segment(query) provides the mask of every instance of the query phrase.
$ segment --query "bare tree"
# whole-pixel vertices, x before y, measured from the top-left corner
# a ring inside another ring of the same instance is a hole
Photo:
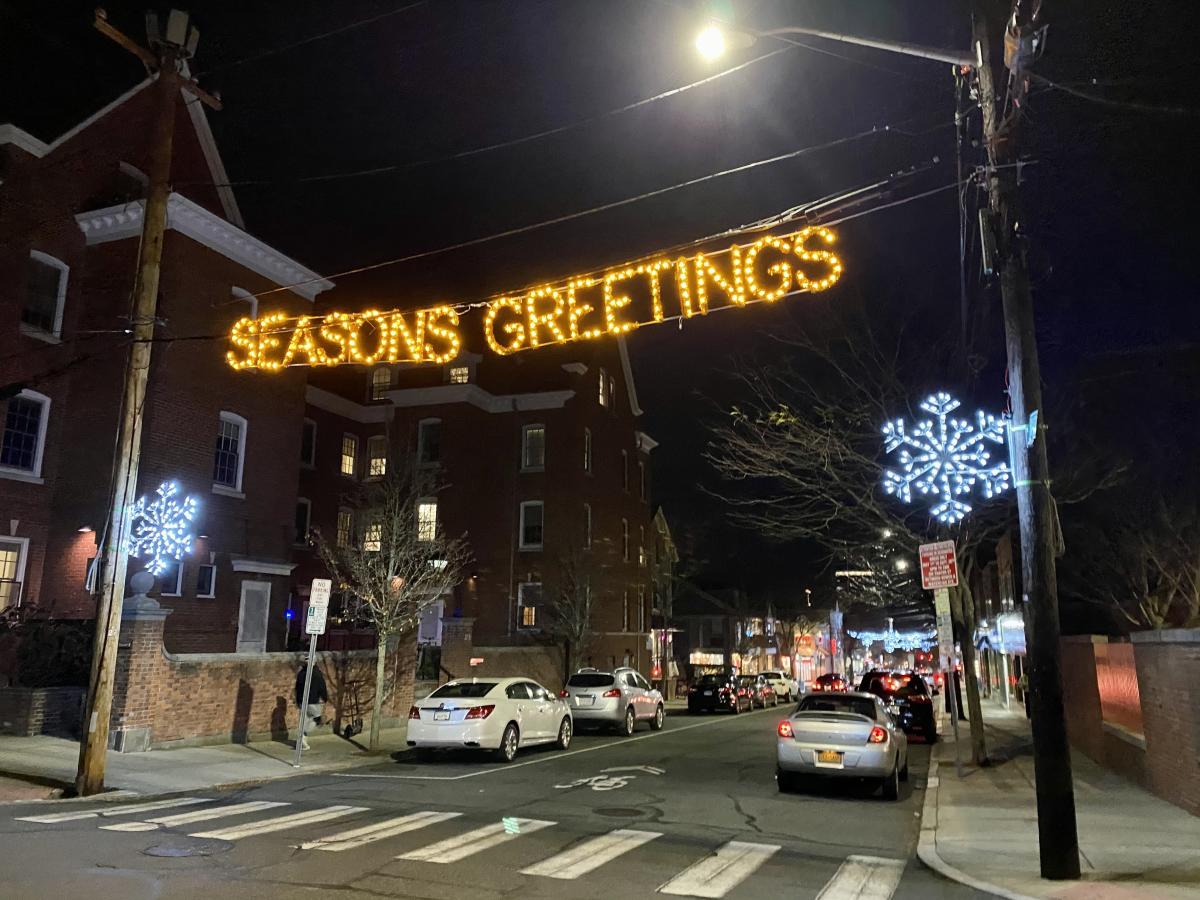
[[[593,607],[592,586],[592,566],[579,549],[571,549],[560,557],[557,568],[556,592],[547,612],[546,635],[562,644],[566,677],[577,670],[587,654],[593,633],[592,622]]]
[[[386,685],[386,653],[390,643],[414,633],[423,612],[462,580],[470,555],[464,538],[447,538],[432,502],[440,488],[431,468],[413,466],[407,458],[388,458],[385,473],[363,484],[358,492],[346,498],[346,505],[353,509],[355,526],[348,542],[329,541],[317,530],[312,534],[316,549],[337,584],[359,602],[361,614],[375,627],[378,644],[369,746],[373,750],[379,747],[382,703]]]

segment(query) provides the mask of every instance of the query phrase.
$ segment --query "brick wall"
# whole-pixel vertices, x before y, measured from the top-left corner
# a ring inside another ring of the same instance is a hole
[[[84,690],[78,687],[57,687],[39,688],[8,687],[0,689],[0,734],[27,736],[42,734],[53,734],[78,736]]]
[[[1132,637],[1141,701],[1147,751],[1147,786],[1156,794],[1196,815],[1200,815],[1200,629],[1176,629],[1165,631],[1135,633]]]
[[[1070,743],[1096,761],[1103,762],[1104,756],[1101,706],[1096,675],[1096,662],[1093,636],[1072,636],[1063,638],[1061,647],[1064,690],[1064,706],[1067,712],[1067,729]]]

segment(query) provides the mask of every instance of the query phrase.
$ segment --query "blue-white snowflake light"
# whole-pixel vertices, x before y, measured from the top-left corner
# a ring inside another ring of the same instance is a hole
[[[935,645],[937,641],[936,631],[932,629],[899,631],[894,628],[893,621],[889,617],[886,630],[878,631],[873,630],[849,631],[850,635],[866,645],[878,642],[883,644],[885,652],[910,651],[928,649]]]
[[[167,570],[170,560],[181,561],[183,554],[191,552],[193,537],[189,526],[196,514],[198,503],[194,496],[178,497],[180,489],[176,482],[165,482],[156,489],[157,498],[148,500],[145,496],[138,499],[132,508],[132,528],[128,549],[130,556],[148,559],[147,570],[159,577]]]
[[[1011,486],[1011,473],[1007,462],[992,462],[988,444],[1004,445],[1006,422],[981,411],[976,412],[974,423],[949,416],[961,404],[944,391],[929,395],[919,407],[937,418],[918,422],[910,432],[901,418],[889,421],[882,428],[886,451],[890,453],[901,448],[898,470],[884,470],[884,491],[907,503],[913,502],[913,487],[922,495],[938,501],[929,511],[942,523],[954,524],[962,520],[972,507],[958,498],[970,495],[977,483],[988,500]]]

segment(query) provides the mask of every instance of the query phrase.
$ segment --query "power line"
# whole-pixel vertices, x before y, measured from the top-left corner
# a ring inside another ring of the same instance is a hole
[[[1192,117],[1200,115],[1200,109],[1176,106],[1156,105],[1133,101],[1116,100],[1079,90],[1066,84],[1055,82],[1042,76],[1030,72],[1030,77],[1035,81],[1051,89],[1059,90],[1072,96],[1105,106],[1155,114],[1175,115]]]

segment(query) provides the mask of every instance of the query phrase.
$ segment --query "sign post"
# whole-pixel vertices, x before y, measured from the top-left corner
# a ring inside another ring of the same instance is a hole
[[[947,673],[945,680],[955,741],[955,756],[956,770],[959,777],[963,775],[959,729],[958,702],[955,676],[956,672],[952,621],[948,588],[957,586],[959,582],[954,542],[950,540],[919,546],[920,567],[923,589],[934,591],[936,622],[939,647],[943,670]]]
[[[317,636],[325,632],[328,608],[331,594],[332,583],[330,579],[317,578],[312,580],[307,610],[305,631],[310,637],[304,685],[299,713],[299,724],[295,750],[294,767],[300,767],[304,742],[313,667],[315,663],[316,644]]]

